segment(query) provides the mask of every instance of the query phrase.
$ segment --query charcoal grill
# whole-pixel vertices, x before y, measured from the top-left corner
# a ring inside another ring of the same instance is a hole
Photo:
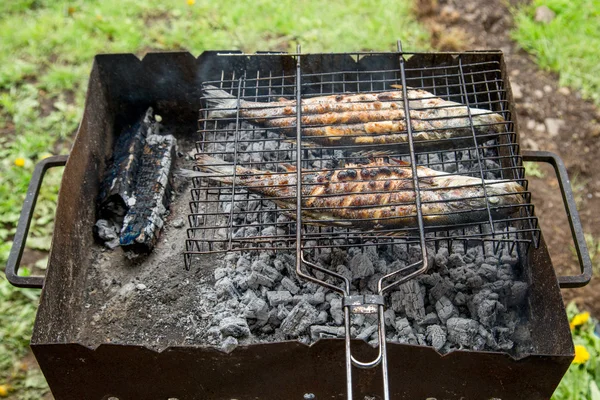
[[[556,155],[544,152],[521,152],[509,84],[501,51],[454,53],[406,53],[399,47],[397,52],[330,54],[272,53],[205,52],[197,59],[187,53],[151,53],[140,61],[132,55],[97,55],[90,78],[84,115],[70,156],[45,159],[35,169],[5,273],[16,287],[44,287],[31,345],[56,399],[104,398],[133,399],[167,398],[188,399],[301,398],[309,392],[319,398],[358,398],[369,394],[383,398],[461,398],[548,399],[573,359],[573,347],[559,287],[578,287],[587,284],[591,276],[591,265],[564,165]],[[440,97],[501,114],[506,121],[496,133],[477,133],[469,112],[467,133],[458,139],[441,139],[426,145],[414,139],[409,102],[403,102],[407,125],[407,144],[384,149],[409,162],[414,177],[417,166],[455,163],[458,172],[460,161],[443,159],[442,152],[468,154],[466,161],[476,165],[476,177],[486,178],[492,172],[527,187],[522,161],[549,162],[556,169],[581,268],[581,275],[556,277],[528,192],[511,217],[498,217],[486,195],[482,221],[431,228],[424,226],[418,180],[414,178],[415,204],[414,226],[404,229],[402,238],[374,232],[312,226],[302,219],[302,196],[296,196],[295,219],[269,223],[268,214],[282,215],[282,210],[267,208],[262,200],[254,212],[262,230],[249,237],[233,237],[235,206],[251,201],[245,188],[219,185],[194,177],[190,196],[187,238],[181,260],[187,268],[206,262],[203,255],[234,250],[296,251],[296,273],[344,295],[346,339],[324,339],[310,346],[293,341],[243,346],[229,354],[201,345],[173,345],[161,351],[152,350],[147,343],[102,343],[83,345],[77,339],[81,327],[86,275],[92,260],[88,252],[95,245],[92,233],[96,210],[91,199],[96,197],[117,133],[135,115],[141,115],[149,105],[187,136],[200,116],[195,152],[207,152],[221,159],[241,160],[244,154],[272,152],[271,161],[248,161],[245,165],[274,171],[284,161],[303,168],[329,168],[331,160],[352,160],[355,149],[343,147],[313,148],[302,132],[301,106],[297,108],[295,133],[290,137],[269,138],[277,143],[275,148],[260,150],[261,139],[237,117],[233,123],[208,119],[201,89],[206,84],[218,85],[241,99],[268,101],[281,97],[298,100],[316,95],[389,90],[391,84],[402,85],[404,99],[410,87],[423,88]],[[497,352],[458,350],[444,356],[429,347],[385,342],[384,292],[428,269],[428,249],[442,245],[487,246],[493,251],[517,251],[531,286],[527,307],[533,346],[531,353],[517,357]],[[313,261],[309,256],[325,248],[356,246],[387,246],[399,243],[420,245],[420,260],[380,278],[376,296],[356,296],[349,292],[347,279]],[[59,199],[52,248],[46,277],[20,277],[17,273],[35,200],[46,169],[66,164]],[[375,350],[360,341],[351,340],[348,327],[351,313],[373,312],[379,315],[379,347]],[[368,368],[353,375],[352,365]],[[224,211],[222,205],[228,197],[229,209]],[[269,226],[274,234],[262,234]]]

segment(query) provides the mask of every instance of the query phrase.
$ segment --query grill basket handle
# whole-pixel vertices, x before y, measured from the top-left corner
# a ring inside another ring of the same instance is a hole
[[[5,273],[8,280],[13,286],[25,288],[42,288],[44,283],[44,276],[32,276],[28,277],[22,276],[18,276],[18,272],[33,214],[37,199],[43,179],[47,170],[54,167],[65,166],[69,157],[65,155],[47,157],[36,164],[34,171],[32,175],[24,202],[14,238],[12,247],[10,251],[6,267]]]
[[[588,284],[592,276],[592,265],[586,244],[583,230],[565,165],[561,158],[554,153],[543,151],[522,151],[523,161],[530,162],[544,162],[552,165],[557,176],[564,204],[581,270],[581,274],[569,276],[562,276],[558,277],[559,286],[562,288],[573,288],[582,287]]]

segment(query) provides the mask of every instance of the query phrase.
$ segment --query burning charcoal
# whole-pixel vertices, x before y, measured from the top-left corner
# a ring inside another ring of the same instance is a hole
[[[368,255],[364,253],[359,253],[352,258],[349,264],[352,275],[353,280],[365,278],[370,277],[374,274],[375,270],[372,262]]]
[[[118,234],[119,230],[118,226],[110,221],[103,219],[99,219],[95,225],[95,231],[97,235],[101,240],[106,241],[110,241],[118,238]]]
[[[442,323],[445,324],[447,323],[448,319],[458,316],[458,312],[450,300],[445,296],[443,296],[436,302],[435,307],[439,318]]]
[[[228,270],[225,268],[217,268],[213,273],[213,275],[216,281],[218,281],[223,278],[227,276],[227,274]]]
[[[320,324],[324,324],[328,322],[328,315],[327,311],[323,310],[319,312],[316,323]]]
[[[472,347],[479,330],[479,325],[476,320],[454,317],[449,319],[447,322],[448,335],[448,339],[453,342],[462,347]]]
[[[384,314],[384,318],[385,324],[387,327],[391,327],[395,328],[395,324],[396,316],[394,310],[389,308],[385,310]]]
[[[312,341],[316,341],[322,338],[333,338],[342,337],[344,334],[344,327],[335,327],[318,325],[314,325],[310,327],[310,334]]]
[[[308,327],[314,324],[317,319],[318,313],[316,309],[306,301],[301,301],[292,309],[287,317],[283,321],[281,325],[281,331],[286,335],[293,338],[298,337],[306,331]]]
[[[279,321],[283,321],[289,314],[289,310],[283,304],[279,304],[277,308],[277,318]]]
[[[432,287],[429,292],[430,297],[430,301],[433,303],[439,300],[440,298],[449,294],[452,292],[453,286],[450,280],[443,278],[437,273],[432,273],[430,282]]]
[[[495,325],[497,318],[499,313],[503,313],[505,311],[505,307],[502,304],[495,300],[485,299],[478,304],[477,309],[477,316],[480,323],[485,326],[488,327]]]
[[[358,334],[356,338],[360,340],[368,341],[373,335],[377,335],[378,330],[378,326],[376,325],[371,325],[362,330],[364,331],[359,334]]]
[[[269,314],[268,318],[267,323],[270,327],[274,327],[275,328],[280,326],[281,321],[278,317],[278,308],[273,308],[269,310]]]
[[[274,307],[280,304],[284,304],[291,303],[292,301],[292,296],[290,292],[288,291],[268,291],[267,294],[267,298],[271,307]]]
[[[330,304],[331,306],[329,311],[336,325],[342,325],[344,321],[344,312],[342,308],[342,301],[340,298],[336,297],[336,298],[331,299]]]
[[[424,318],[422,320],[418,321],[420,325],[425,326],[435,324],[439,324],[440,320],[435,312],[431,312],[426,314]]]
[[[231,353],[238,345],[238,341],[235,337],[229,336],[223,340],[223,341],[221,345],[221,350],[222,350],[226,353]]]
[[[114,148],[112,161],[107,168],[98,199],[100,217],[112,220],[120,224],[131,204],[133,194],[136,184],[138,171],[141,164],[141,158],[146,142],[146,136],[158,134],[159,124],[155,121],[153,109],[149,108],[141,119],[132,125],[126,127],[117,138]]]
[[[322,304],[325,300],[325,294],[322,292],[316,292],[318,293],[311,294],[295,295],[292,300],[294,304],[297,304],[303,301],[315,306]]]
[[[284,277],[281,281],[282,286],[287,290],[293,295],[297,294],[300,290],[298,286],[290,279],[288,277]]]
[[[378,291],[378,285],[379,279],[384,275],[380,273],[374,273],[368,281],[368,285],[367,286],[369,290],[373,293],[377,293]]]
[[[458,292],[454,298],[454,303],[458,306],[462,306],[466,304],[469,299],[468,298],[463,292]]]
[[[517,306],[523,303],[525,299],[527,293],[528,287],[527,283],[520,281],[514,281],[511,286],[510,291],[507,302],[509,306]]]
[[[274,282],[279,282],[282,278],[282,274],[273,267],[269,266],[267,266],[262,270],[262,274],[266,276],[270,280]]]
[[[424,292],[420,284],[414,280],[411,280],[399,286],[398,290],[392,294],[391,298],[392,302],[392,309],[396,312],[405,313],[408,318],[420,320],[424,318],[425,314],[424,297]]]
[[[130,207],[123,221],[123,228],[120,235],[121,246],[130,248],[137,252],[147,252],[151,251],[158,238],[161,229],[164,223],[163,219],[170,201],[170,178],[176,145],[176,139],[170,135],[165,136],[151,135],[146,138],[146,144],[144,148],[133,194],[128,201]]]
[[[365,320],[365,314],[351,314],[351,320],[352,325],[358,326],[362,326],[364,324]]]
[[[267,323],[269,316],[269,311],[267,303],[263,299],[256,297],[247,304],[244,312],[244,316],[246,319],[255,320],[258,327],[263,326]]]
[[[399,337],[398,342],[400,343],[417,344],[417,340],[414,334],[411,326],[407,318],[398,318],[396,321],[396,329],[398,333]]]
[[[352,281],[352,272],[344,265],[338,265],[336,268],[336,272],[341,275],[345,277],[350,281]]]
[[[250,288],[256,289],[260,286],[271,288],[273,287],[275,283],[274,280],[261,273],[256,272],[252,272],[247,279],[247,283]]]
[[[250,330],[247,323],[245,319],[237,317],[228,317],[223,319],[219,325],[219,330],[223,336],[231,336],[237,338],[241,338],[245,337],[250,336]]]
[[[480,268],[479,270],[479,274],[486,278],[489,281],[495,281],[497,276],[497,266],[491,264],[483,263]]]
[[[239,258],[236,265],[236,270],[239,272],[243,272],[250,268],[251,264],[249,260],[245,257],[243,256]]]
[[[227,297],[235,298],[240,296],[239,292],[238,292],[230,278],[225,277],[216,282],[215,287],[218,296],[222,298]]]

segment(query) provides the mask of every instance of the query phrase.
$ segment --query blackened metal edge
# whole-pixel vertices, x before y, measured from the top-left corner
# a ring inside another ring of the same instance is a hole
[[[112,344],[102,344],[94,350],[78,344],[48,344],[32,346],[56,399],[61,400],[115,396],[121,400],[136,399],[176,398],[180,400],[195,399],[288,399],[301,398],[308,388],[318,398],[345,398],[338,384],[344,380],[344,363],[343,339],[323,339],[309,347],[298,342],[283,342],[239,347],[227,354],[215,349],[195,346],[171,347],[159,352],[140,346]],[[430,347],[394,344],[390,342],[388,350],[391,359],[404,361],[396,363],[392,371],[390,392],[391,398],[457,398],[548,399],[570,363],[570,358],[565,356],[534,355],[516,362],[507,355],[481,352],[458,351],[442,356]],[[381,369],[368,369],[357,375],[354,388],[357,395],[381,395]],[[356,353],[368,357],[374,350],[363,341],[353,343]]]

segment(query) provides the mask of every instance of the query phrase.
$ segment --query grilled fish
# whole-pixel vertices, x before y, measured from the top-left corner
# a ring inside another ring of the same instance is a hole
[[[325,146],[379,144],[400,144],[408,142],[407,125],[405,114],[402,90],[396,90],[380,93],[342,94],[302,99],[302,134],[308,139]],[[407,92],[409,100],[411,123],[414,141],[426,141],[464,137],[470,137],[472,133],[469,118],[469,109],[472,117],[474,131],[479,134],[497,134],[503,132],[505,120],[502,116],[485,109],[469,108],[460,103],[444,100],[424,90],[409,88]],[[255,102],[238,99],[227,92],[212,86],[204,86],[204,96],[209,108],[208,119],[235,118],[239,109],[239,117],[266,128],[276,129],[288,136],[295,136],[296,116],[296,100],[282,100],[274,102]]]
[[[417,214],[411,167],[402,161],[387,161],[383,158],[377,158],[366,164],[348,164],[341,168],[325,170],[302,170],[302,191],[303,221],[308,224],[357,228],[365,230],[379,230],[415,227]],[[514,181],[482,180],[478,178],[448,174],[420,166],[417,169],[424,221],[427,226],[437,226],[486,221],[488,217],[485,193],[494,217],[508,216],[516,211],[519,205],[524,203],[524,188]],[[234,184],[238,187],[268,197],[285,210],[296,210],[296,168],[285,164],[286,172],[276,173],[232,165],[202,153],[196,162],[201,171],[188,171],[187,176],[202,177],[227,184]]]

